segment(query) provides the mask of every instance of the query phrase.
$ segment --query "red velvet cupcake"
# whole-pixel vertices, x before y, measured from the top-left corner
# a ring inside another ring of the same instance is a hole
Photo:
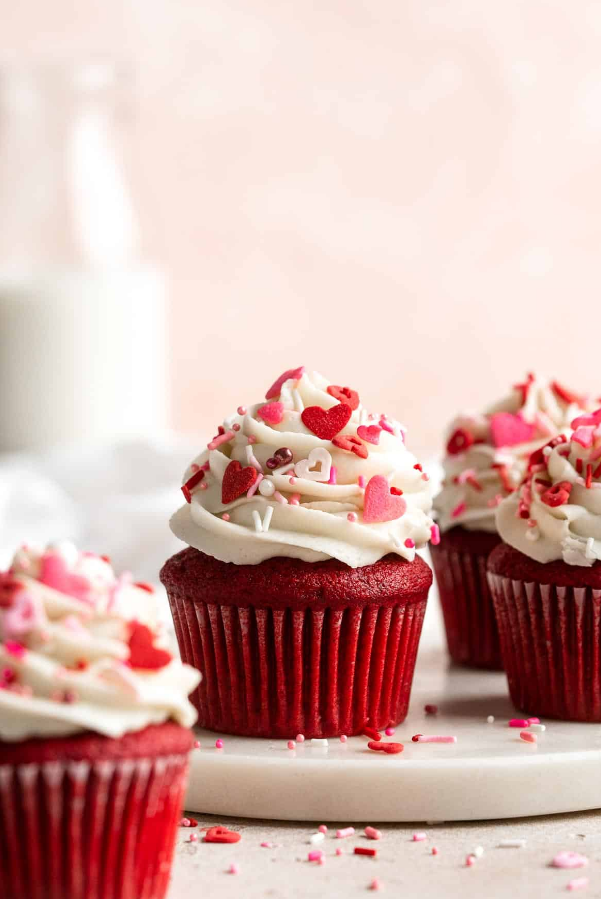
[[[183,489],[187,502],[172,519],[172,530],[191,547],[168,560],[160,574],[169,596],[182,658],[202,670],[203,681],[192,697],[202,726],[222,732],[264,737],[327,736],[359,733],[366,724],[379,728],[400,723],[406,714],[431,573],[415,550],[429,539],[432,529],[429,480],[405,447],[401,425],[385,416],[371,416],[362,408],[357,392],[300,369],[288,371],[267,391],[266,400],[231,417],[186,472]]]
[[[559,433],[568,429],[570,422],[587,402],[555,382],[547,383],[529,374],[525,382],[514,387],[510,395],[481,414],[460,416],[451,424],[446,450],[443,487],[434,502],[441,533],[440,543],[432,548],[432,559],[442,605],[449,652],[454,662],[479,668],[502,669],[502,662],[498,629],[486,574],[487,556],[501,541],[495,525],[495,507],[517,487],[523,477],[530,454]]]
[[[567,720],[601,722],[601,410],[576,418],[571,438],[559,437],[531,458],[528,473],[519,491],[503,502],[497,510],[497,524],[504,543],[494,550],[488,561],[489,579],[500,632],[502,650],[512,700],[519,709],[530,714]]]
[[[167,891],[177,823],[181,813],[195,713],[186,696],[198,684],[198,672],[180,663],[164,648],[154,620],[154,602],[146,586],[135,586],[128,577],[115,578],[107,561],[91,554],[81,554],[67,543],[41,552],[23,548],[16,556],[10,571],[0,575],[0,872],[0,895],[9,899],[133,899],[139,897],[162,899]]]

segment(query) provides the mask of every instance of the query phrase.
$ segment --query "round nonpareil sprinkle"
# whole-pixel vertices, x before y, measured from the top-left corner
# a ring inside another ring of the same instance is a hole
[[[220,739],[217,739],[215,743],[215,747],[218,749],[222,749],[224,745],[223,740],[219,738]]]
[[[438,855],[438,848],[435,846],[433,846],[431,850],[431,854],[434,856]]]
[[[287,749],[290,750],[294,750],[296,747],[296,745],[294,741],[290,740],[287,743]]]
[[[404,542],[404,546],[408,548],[415,548],[415,543],[413,539],[411,538],[407,538]]]
[[[392,727],[387,727],[385,730],[385,735],[388,736],[393,736],[395,733],[395,729]]]
[[[492,724],[495,722],[495,718],[493,715],[489,715],[486,719],[488,724]]]
[[[228,871],[229,874],[239,874],[239,868],[237,864],[236,863],[232,863],[229,868]]]
[[[468,868],[474,865],[476,861],[476,857],[472,854],[470,854],[466,857],[465,864]]]
[[[349,512],[347,515],[347,520],[352,523],[356,523],[358,519],[358,518],[357,514],[353,512]]]
[[[321,824],[318,829],[319,832],[325,834],[328,832],[328,828],[327,825],[323,824]]]
[[[382,885],[381,881],[377,878],[375,878],[370,882],[369,889],[373,891],[378,891],[382,889]]]
[[[346,734],[342,734],[341,736],[340,734],[340,742],[342,743],[346,743],[348,738]]]
[[[341,847],[337,847],[335,853],[336,856],[341,856],[343,853],[343,851]]]
[[[237,408],[237,413],[242,416],[246,414],[247,410],[248,409],[244,406],[242,405]]]
[[[224,513],[222,516],[222,520],[228,522],[230,521],[230,517],[229,513]]]
[[[198,838],[199,839],[197,834],[192,833],[189,837],[189,842],[192,843],[198,842]]]
[[[195,749],[199,749],[201,748],[201,744],[200,741],[196,740],[195,740],[193,744],[193,748]]]
[[[473,855],[477,858],[481,858],[484,854],[484,848],[481,846],[477,846],[473,851]]]
[[[299,743],[303,743],[305,740],[304,734],[300,733],[296,735],[296,742]]]

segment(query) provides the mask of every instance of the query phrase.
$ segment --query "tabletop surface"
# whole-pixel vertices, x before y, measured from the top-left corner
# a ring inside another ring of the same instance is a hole
[[[314,846],[308,840],[322,821],[297,823],[213,817],[195,814],[198,828],[179,828],[169,899],[188,899],[192,897],[296,899],[329,896],[357,897],[371,891],[374,878],[384,892],[395,895],[460,899],[468,895],[497,899],[565,894],[570,882],[587,896],[601,896],[601,814],[598,810],[567,814],[493,821],[397,825],[366,821],[355,825],[356,834],[337,840],[336,830],[350,825],[348,821],[329,823],[324,841]],[[426,616],[421,651],[426,653],[444,642],[437,598],[433,597]],[[237,844],[202,843],[202,829],[219,823],[243,835]],[[570,870],[553,867],[550,863],[563,850],[585,855],[588,865]],[[365,825],[376,825],[383,835],[379,841],[367,839],[363,833]],[[321,848],[325,857],[324,865],[307,861],[309,851]],[[353,854],[355,846],[378,850],[375,858]],[[501,847],[503,840],[525,840],[520,848]],[[465,861],[471,853],[478,856],[470,866]],[[415,833],[425,833],[427,838],[414,842]],[[231,865],[236,865],[238,873],[228,873]]]

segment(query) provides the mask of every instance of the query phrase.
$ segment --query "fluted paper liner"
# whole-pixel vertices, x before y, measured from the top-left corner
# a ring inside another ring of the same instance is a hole
[[[202,671],[203,679],[190,698],[199,713],[199,725],[218,732],[252,736],[293,738],[299,732],[310,738],[360,733],[366,723],[379,729],[402,722],[407,713],[416,657],[428,595],[405,602],[337,608],[292,607],[275,609],[214,604],[170,593],[169,599],[182,659]]]
[[[512,700],[518,709],[535,716],[579,721],[601,722],[601,590],[588,587],[568,587],[525,582],[490,573],[488,574],[499,626],[502,651]]]
[[[187,756],[170,755],[151,759],[75,761],[0,766],[0,896],[4,899],[163,899],[167,891],[177,825],[182,807],[188,762]]]
[[[431,545],[431,555],[442,607],[449,653],[453,661],[461,665],[498,670],[503,668],[498,631],[493,602],[486,576],[486,565],[488,554],[450,550],[438,545]]]

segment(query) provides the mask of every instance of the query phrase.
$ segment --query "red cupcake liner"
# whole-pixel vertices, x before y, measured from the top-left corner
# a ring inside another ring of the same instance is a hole
[[[182,809],[188,762],[187,754],[138,759],[50,762],[0,765],[0,895],[5,899],[163,899],[167,890],[178,821]]]
[[[512,700],[517,708],[532,715],[566,720],[601,722],[601,590],[588,587],[560,586],[515,580],[489,572],[489,580],[499,626],[502,651]]]
[[[404,602],[337,608],[264,608],[214,604],[168,592],[182,659],[202,671],[203,679],[190,698],[199,713],[199,726],[220,732],[262,737],[293,737],[298,733],[317,738],[358,734],[367,723],[379,729],[398,724],[406,718],[417,652],[427,600],[427,591]]]
[[[502,670],[503,666],[498,629],[493,602],[487,579],[486,568],[488,553],[449,550],[440,545],[431,545],[431,555],[443,613],[449,654],[455,663],[485,669]]]

